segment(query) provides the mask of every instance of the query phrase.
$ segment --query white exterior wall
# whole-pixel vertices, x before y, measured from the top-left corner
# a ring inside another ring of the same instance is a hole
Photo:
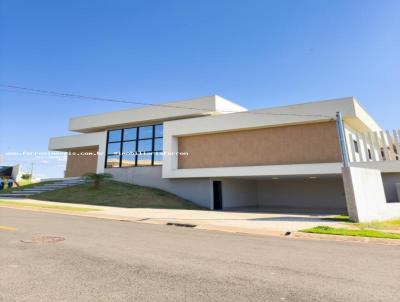
[[[212,188],[210,180],[206,178],[196,179],[179,179],[175,180],[163,179],[161,176],[161,166],[151,166],[147,167],[116,168],[106,168],[104,172],[112,174],[114,179],[118,181],[144,186],[152,187],[161,189],[179,196],[185,199],[207,208],[212,208]]]
[[[345,134],[347,147],[348,149],[350,162],[359,162],[378,161],[382,161],[381,151],[372,142],[376,139],[372,132],[367,133],[361,132],[356,130],[346,123],[345,124]],[[356,152],[354,142],[355,140],[358,144],[359,152]],[[369,159],[368,154],[368,149],[371,150],[371,159]]]
[[[341,174],[341,163],[323,163],[321,164],[303,164],[281,165],[255,166],[229,167],[208,168],[188,169],[175,169],[170,171],[166,171],[163,165],[163,178],[186,178],[209,177],[227,177],[264,176],[277,176],[316,175],[324,175]],[[171,159],[166,158],[164,161],[164,166],[166,161],[171,160],[177,161],[175,156]]]
[[[347,168],[343,168],[343,178],[346,195],[347,207],[349,215],[351,220],[359,222],[364,222],[376,220],[383,220],[387,219],[400,218],[400,203],[387,203],[380,170],[352,167]]]
[[[49,143],[49,147],[48,145],[49,150],[68,151],[66,150],[74,149],[99,146],[99,144],[106,143],[107,131],[100,131],[102,132],[97,132],[85,134],[72,135],[68,136],[56,137],[50,138]]]
[[[12,173],[11,177],[15,180],[17,180],[18,176],[19,176],[20,166],[18,163],[17,165],[13,166]]]

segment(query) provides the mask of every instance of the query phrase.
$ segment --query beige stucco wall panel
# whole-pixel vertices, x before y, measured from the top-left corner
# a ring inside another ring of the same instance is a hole
[[[69,150],[72,153],[68,155],[67,160],[66,168],[65,177],[79,177],[84,175],[87,173],[95,173],[97,169],[97,164],[98,158],[97,154],[98,148],[87,148],[89,149]]]
[[[182,155],[178,157],[178,169],[185,169],[219,167],[252,166],[294,164],[319,163],[329,163],[338,162],[341,160],[335,122],[325,122],[314,124],[304,124],[300,125],[247,130],[218,133],[202,135],[186,136],[178,138],[178,148],[179,152],[187,152],[189,155]]]

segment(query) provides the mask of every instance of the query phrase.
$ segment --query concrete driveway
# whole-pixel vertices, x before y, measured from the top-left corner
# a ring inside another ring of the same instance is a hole
[[[75,215],[114,219],[144,222],[158,224],[173,223],[192,224],[205,229],[209,228],[230,231],[259,234],[275,232],[291,232],[320,225],[336,227],[344,227],[341,223],[324,220],[322,220],[330,215],[308,214],[294,214],[274,212],[230,211],[185,210],[167,209],[129,208],[125,208],[98,206],[66,203],[38,201],[29,199],[14,199],[11,201],[41,204],[62,205],[97,209],[97,211],[82,213],[73,213]]]

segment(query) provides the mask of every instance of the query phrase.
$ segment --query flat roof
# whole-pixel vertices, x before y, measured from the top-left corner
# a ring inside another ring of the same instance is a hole
[[[70,119],[69,124],[69,130],[79,132],[86,133],[130,125],[135,125],[187,118],[193,117],[246,111],[247,109],[226,99],[216,95],[209,96],[161,104],[153,104],[149,106],[122,110],[104,113],[75,117]]]

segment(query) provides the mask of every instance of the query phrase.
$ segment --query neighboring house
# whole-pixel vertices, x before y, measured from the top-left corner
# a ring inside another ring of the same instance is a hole
[[[82,133],[77,135],[50,138],[49,149],[69,152],[65,177],[80,176],[88,172],[111,173],[118,180],[140,185],[160,188],[178,195],[210,209],[225,209],[243,207],[251,208],[255,207],[295,211],[302,210],[320,212],[346,212],[349,207],[349,196],[355,192],[346,192],[342,174],[342,158],[335,118],[337,111],[342,113],[349,156],[352,167],[379,169],[379,176],[384,187],[385,202],[400,202],[396,184],[400,182],[399,142],[400,133],[396,131],[390,133],[383,130],[353,97],[250,111],[219,96],[210,96],[165,104],[72,118],[69,123],[69,130]],[[145,154],[132,154],[132,152],[148,152]]]
[[[11,177],[12,178],[16,181],[19,175],[20,166],[18,163],[17,165],[11,166],[0,166],[0,177],[7,178]]]

